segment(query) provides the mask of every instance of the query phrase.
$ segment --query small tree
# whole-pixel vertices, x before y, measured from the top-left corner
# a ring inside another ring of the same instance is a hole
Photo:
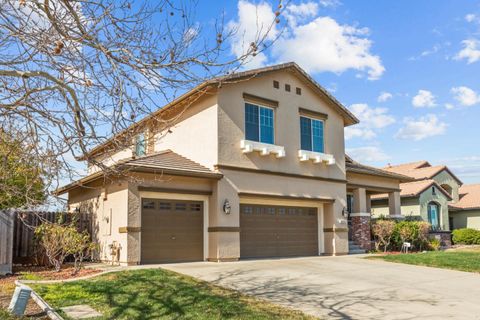
[[[375,247],[378,251],[381,244],[384,248],[384,252],[386,252],[391,240],[395,227],[395,222],[388,220],[377,220],[372,226],[372,232],[375,238]]]
[[[69,255],[68,248],[70,233],[66,231],[66,227],[59,224],[53,223],[44,223],[35,229],[35,234],[37,235],[39,242],[44,249],[49,262],[54,268],[56,272],[60,271],[66,257]]]
[[[67,253],[72,255],[74,259],[74,268],[73,275],[79,272],[83,266],[83,262],[86,258],[91,257],[97,245],[90,240],[90,235],[85,231],[81,233],[77,231],[75,227],[69,226],[65,229],[68,234],[66,248]]]

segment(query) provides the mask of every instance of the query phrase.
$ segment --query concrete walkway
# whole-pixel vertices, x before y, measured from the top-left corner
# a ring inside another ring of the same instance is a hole
[[[476,274],[433,268],[414,266],[362,259],[356,255],[342,257],[318,257],[269,260],[244,261],[228,263],[218,263],[204,262],[162,265],[161,267],[208,281],[226,287],[263,298],[279,304],[301,310],[309,314],[329,319],[480,319],[480,275]]]

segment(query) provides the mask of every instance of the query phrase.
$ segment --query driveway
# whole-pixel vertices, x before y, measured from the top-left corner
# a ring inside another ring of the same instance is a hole
[[[224,263],[204,262],[162,265],[163,268],[185,274],[245,293],[269,300],[276,303],[304,311],[306,313],[328,319],[480,319],[480,275],[471,273],[391,263],[382,261],[362,259],[358,256],[345,256],[341,257],[318,257],[283,259],[255,260]]]

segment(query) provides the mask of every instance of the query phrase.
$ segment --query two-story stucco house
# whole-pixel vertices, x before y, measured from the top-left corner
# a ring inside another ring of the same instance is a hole
[[[384,170],[405,175],[411,177],[415,181],[400,184],[401,194],[402,215],[407,216],[420,216],[424,221],[428,221],[434,230],[439,230],[448,231],[451,227],[451,222],[449,218],[449,206],[458,203],[460,196],[459,190],[463,183],[444,165],[432,166],[428,161],[419,161],[417,162],[384,167]],[[385,214],[386,207],[384,200],[385,196],[381,195],[376,195],[373,200],[372,207],[372,212],[376,216]]]
[[[119,248],[118,259],[120,263],[131,264],[202,260],[227,261],[248,258],[346,254],[349,250],[349,232],[347,205],[347,189],[358,197],[353,214],[350,240],[369,248],[369,198],[372,194],[384,193],[389,194],[391,214],[400,214],[400,183],[409,180],[404,176],[361,165],[345,157],[344,128],[358,123],[357,118],[293,62],[234,74],[203,83],[135,125],[138,134],[130,147],[118,150],[108,142],[93,149],[88,156],[107,165],[129,172],[121,176],[108,176],[91,165],[88,176],[58,190],[58,194],[67,193],[70,210],[93,212],[95,224],[95,237],[101,246],[101,260],[111,260],[110,247]],[[156,129],[155,120],[176,118],[176,122],[167,128]]]

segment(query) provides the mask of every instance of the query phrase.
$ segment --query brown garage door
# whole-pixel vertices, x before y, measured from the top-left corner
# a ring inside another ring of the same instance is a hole
[[[240,207],[240,246],[242,258],[275,257],[301,256],[318,255],[318,233],[317,208],[254,205],[242,204]]]
[[[198,261],[203,260],[203,202],[168,200],[146,199],[142,199],[142,216],[141,239],[141,263],[145,264],[152,263],[178,262],[189,261]]]

